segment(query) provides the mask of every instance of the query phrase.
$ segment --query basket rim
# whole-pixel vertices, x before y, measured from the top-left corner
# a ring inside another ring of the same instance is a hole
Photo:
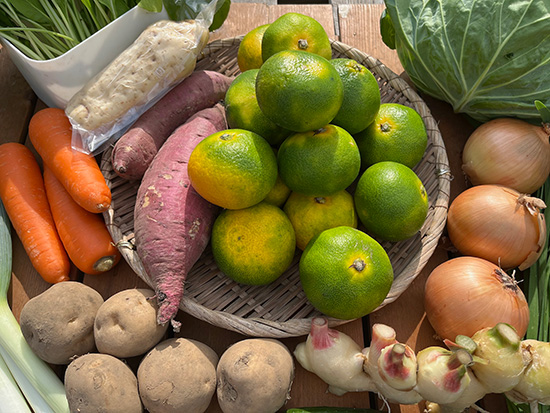
[[[424,121],[429,135],[433,142],[436,160],[437,198],[431,202],[434,210],[434,218],[420,239],[422,246],[419,259],[409,263],[400,273],[413,272],[397,288],[392,288],[383,302],[375,311],[395,301],[410,285],[423,269],[437,246],[445,225],[450,196],[450,184],[451,178],[448,157],[438,124],[431,114],[429,107],[405,80],[391,70],[378,59],[349,45],[332,39],[331,46],[336,51],[362,63],[379,76],[393,89],[404,96],[421,116]],[[279,338],[301,336],[309,333],[312,317],[293,319],[282,322],[256,317],[245,318],[226,312],[207,308],[184,294],[179,307],[182,311],[211,324],[237,332],[247,336],[255,336]],[[114,212],[112,208],[103,213],[108,228],[121,253],[135,273],[153,289],[153,284],[143,269],[136,269],[132,263],[137,255],[114,221]],[[224,48],[238,46],[244,35],[215,40],[207,44],[199,56],[199,61]],[[111,147],[102,155],[102,170],[110,168],[110,157]],[[354,320],[342,320],[328,317],[330,327],[334,327]]]

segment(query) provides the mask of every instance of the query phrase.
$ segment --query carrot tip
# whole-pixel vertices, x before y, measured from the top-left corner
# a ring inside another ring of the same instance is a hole
[[[113,268],[117,261],[116,256],[112,255],[113,256],[106,256],[101,258],[94,263],[93,268],[95,271],[100,272],[104,272],[108,271]]]

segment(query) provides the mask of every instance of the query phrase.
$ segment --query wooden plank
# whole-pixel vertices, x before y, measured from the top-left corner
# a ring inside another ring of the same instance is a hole
[[[0,129],[0,143],[9,142],[24,142],[28,122],[33,111],[36,100],[36,96],[16,67],[9,58],[7,51],[0,46],[0,79],[0,124],[3,126]]]
[[[344,43],[354,47],[371,56],[377,58],[395,73],[400,74],[403,72],[403,68],[395,51],[389,48],[383,43],[380,33],[380,25],[379,21],[381,14],[384,9],[384,5],[374,4],[361,5],[353,4],[342,4],[337,6],[337,22],[339,29],[339,38]]]

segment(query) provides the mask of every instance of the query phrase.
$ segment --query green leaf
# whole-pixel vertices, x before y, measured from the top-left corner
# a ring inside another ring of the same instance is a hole
[[[383,41],[390,49],[395,50],[396,46],[395,45],[395,31],[391,19],[390,15],[387,13],[387,9],[385,9],[382,14],[380,20],[380,28],[381,36]]]
[[[532,102],[536,99],[550,106],[550,11],[547,0],[518,1],[514,0],[454,0],[450,1],[432,0],[384,0],[395,30],[396,49],[400,60],[405,70],[418,89],[427,94],[450,103],[456,112],[464,113],[482,122],[498,117],[516,117],[535,122],[541,119]]]
[[[163,7],[163,1],[161,0],[141,0],[138,4],[138,6],[150,12],[161,12]]]
[[[213,21],[209,28],[209,31],[214,31],[221,27],[225,21],[229,13],[231,4],[231,0],[223,0],[218,3],[222,3],[216,12],[214,16]]]
[[[209,27],[212,23],[216,12],[223,4],[224,0],[187,0],[183,2],[180,0],[163,0],[164,6],[170,19],[176,21],[201,18]]]
[[[41,24],[47,24],[51,23],[51,19],[46,12],[42,6],[39,0],[7,0],[19,13],[21,17],[37,22]]]
[[[535,106],[537,109],[541,117],[543,123],[550,123],[550,109],[544,104],[541,101],[537,100],[535,102]]]
[[[113,20],[119,17],[125,13],[129,10],[127,3],[123,0],[98,0],[100,4],[104,5],[110,12],[111,19]]]

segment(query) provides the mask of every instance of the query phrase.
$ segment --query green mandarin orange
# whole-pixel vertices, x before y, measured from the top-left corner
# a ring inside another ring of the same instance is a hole
[[[389,258],[383,247],[374,239],[365,233],[352,227],[340,226],[322,232],[310,241],[302,255],[299,264],[300,280],[307,298],[316,309],[330,317],[348,320],[362,317],[373,311],[383,302],[390,290],[393,280],[393,269]]]
[[[318,130],[294,134],[287,138],[279,147],[278,156],[279,174],[284,183],[293,191],[306,195],[317,196],[328,196],[347,188],[358,176],[360,169],[360,155],[356,143],[350,134],[340,127],[330,124]]]
[[[330,196],[320,197],[303,195],[295,192],[292,192],[284,205],[283,209],[291,221],[295,230],[297,247],[303,251],[311,239],[323,231],[338,226],[346,226],[357,227],[358,221],[355,210],[353,198],[351,194],[344,189]]]
[[[277,178],[277,167],[276,156],[268,142],[259,135],[253,132],[240,129],[229,129],[210,135],[197,145],[191,154],[188,165],[189,178],[195,190],[208,201],[223,208],[232,209],[246,208],[256,204],[263,200],[273,187]]]
[[[402,164],[390,161],[376,163],[369,167],[360,177],[355,188],[354,199],[359,219],[368,233],[377,238],[389,241],[399,241],[407,239],[413,236],[420,230],[426,219],[429,206],[428,201],[428,195],[422,182],[413,170]]]
[[[262,57],[264,61],[273,55],[284,50],[298,50],[317,54],[329,60],[332,58],[332,51],[329,38],[325,30],[321,24],[313,18],[304,14],[291,12],[281,16],[274,21],[265,32],[262,41]]]
[[[213,226],[211,241],[213,256],[220,270],[230,278],[239,283],[247,285],[264,285],[275,281],[290,266],[295,254],[295,235],[291,222],[281,209],[264,201],[251,207],[238,210],[225,210],[220,213]]]
[[[338,112],[343,100],[343,85],[340,76],[334,67],[327,59],[312,53],[300,51],[282,51],[272,56],[264,62],[257,75],[256,84],[256,95],[259,106],[265,115],[272,121],[283,128],[298,132],[312,131],[320,128],[331,122]]]

